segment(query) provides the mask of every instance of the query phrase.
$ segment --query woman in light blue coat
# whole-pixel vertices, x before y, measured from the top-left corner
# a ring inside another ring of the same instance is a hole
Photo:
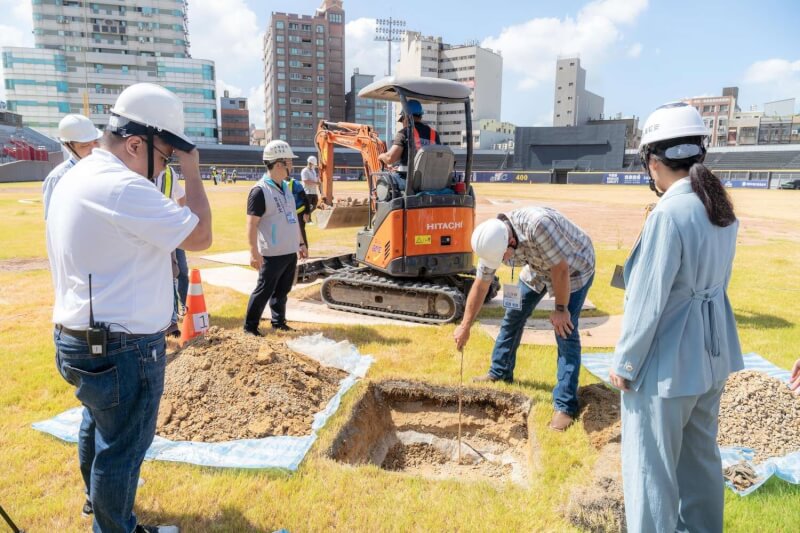
[[[719,401],[728,375],[744,367],[734,316],[726,291],[730,279],[738,226],[731,201],[720,181],[702,164],[708,132],[696,108],[685,104],[669,104],[656,110],[645,123],[640,154],[652,188],[660,198],[623,270],[626,287],[622,333],[615,352],[611,375],[612,383],[622,390],[622,463],[627,525],[630,532],[722,532],[724,486],[717,442]]]

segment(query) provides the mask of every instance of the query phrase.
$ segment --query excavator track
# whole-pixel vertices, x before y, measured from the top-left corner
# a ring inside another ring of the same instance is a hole
[[[441,324],[455,321],[463,315],[465,302],[464,295],[457,288],[431,281],[415,280],[403,280],[379,275],[367,268],[346,270],[332,275],[324,280],[321,290],[322,299],[330,308],[370,315],[429,324]]]

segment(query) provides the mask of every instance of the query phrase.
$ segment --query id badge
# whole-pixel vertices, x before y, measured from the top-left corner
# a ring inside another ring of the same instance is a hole
[[[291,211],[287,211],[286,214],[286,218],[288,223],[291,224],[296,224],[298,221],[295,213]]]
[[[503,307],[507,309],[517,310],[521,310],[521,293],[519,285],[503,284]]]

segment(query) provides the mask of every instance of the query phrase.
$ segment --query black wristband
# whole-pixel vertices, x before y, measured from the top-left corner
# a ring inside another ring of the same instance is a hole
[[[566,306],[561,304],[555,304],[555,310],[559,312],[566,312]]]

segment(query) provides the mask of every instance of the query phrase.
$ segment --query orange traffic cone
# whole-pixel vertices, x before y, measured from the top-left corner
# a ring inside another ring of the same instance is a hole
[[[187,307],[181,330],[181,338],[180,342],[182,346],[186,344],[191,339],[206,332],[209,326],[209,319],[205,303],[202,289],[200,273],[198,269],[191,269],[190,276],[190,282],[187,294]]]

